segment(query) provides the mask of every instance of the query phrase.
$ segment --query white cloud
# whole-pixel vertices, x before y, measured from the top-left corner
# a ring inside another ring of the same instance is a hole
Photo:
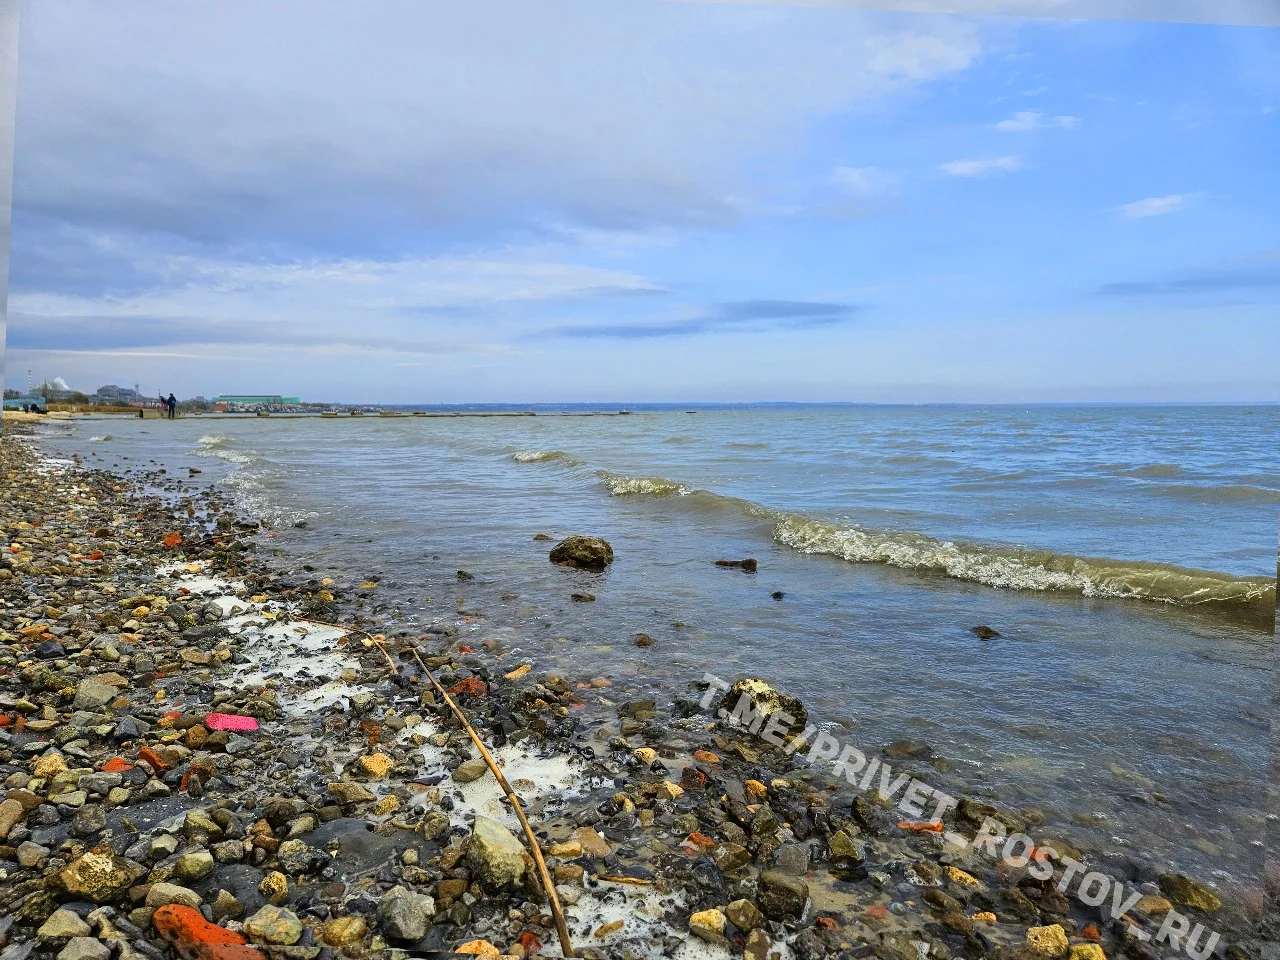
[[[899,179],[897,175],[872,167],[857,167],[839,166],[832,173],[832,180],[843,189],[857,196],[864,197],[880,196],[892,191]]]
[[[1037,111],[1019,111],[1009,118],[994,124],[993,128],[1002,132],[1025,132],[1052,127],[1069,128],[1078,125],[1080,121],[1078,117],[1067,115],[1048,117]]]
[[[939,169],[952,176],[971,178],[988,176],[998,174],[1015,172],[1023,168],[1021,157],[1009,155],[1000,157],[981,159],[957,160],[939,165]]]
[[[1160,197],[1152,197],[1124,204],[1116,208],[1122,217],[1126,219],[1136,219],[1163,215],[1175,212],[1183,208],[1191,196],[1186,194],[1173,194]]]

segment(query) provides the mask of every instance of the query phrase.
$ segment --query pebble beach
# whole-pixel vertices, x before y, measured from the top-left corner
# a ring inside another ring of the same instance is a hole
[[[1029,869],[946,844],[941,829],[970,837],[991,817],[1091,865],[1091,852],[1037,832],[1038,812],[963,796],[939,825],[904,818],[890,801],[749,733],[703,706],[705,685],[646,687],[642,678],[552,673],[525,650],[514,654],[487,629],[482,610],[442,612],[428,629],[407,630],[387,611],[372,612],[378,581],[308,563],[273,563],[267,550],[273,531],[237,511],[218,487],[176,483],[162,468],[129,476],[42,454],[35,426],[5,421],[0,489],[0,960],[333,960],[338,957],[563,956],[550,906],[516,816],[487,765],[423,671],[430,670],[487,744],[536,830],[578,957],[699,959],[878,958],[885,960],[1095,960],[1183,955],[1152,936],[1173,909],[1221,934],[1214,951],[1233,960],[1255,957],[1258,902],[1220,896],[1210,879],[1144,868],[1139,851],[1125,883],[1142,896],[1121,920]],[[895,768],[927,780],[937,760],[927,746],[905,738],[883,746]],[[762,702],[791,699],[760,682]]]

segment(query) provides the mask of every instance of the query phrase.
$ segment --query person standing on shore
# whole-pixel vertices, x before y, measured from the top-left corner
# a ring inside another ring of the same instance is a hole
[[[169,419],[174,419],[176,416],[177,401],[175,395],[171,392],[165,402],[167,409]]]

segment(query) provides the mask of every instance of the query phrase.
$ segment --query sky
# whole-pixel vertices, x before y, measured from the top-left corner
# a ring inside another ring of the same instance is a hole
[[[464,4],[266,0],[251,4],[47,0],[22,6],[6,385],[57,377],[87,392],[110,382],[164,394],[279,393],[319,401],[403,403],[604,401],[852,401],[875,402],[1265,401],[1280,400],[1280,30],[1263,27],[893,12],[846,8],[837,0],[794,6],[642,0],[472,0]]]

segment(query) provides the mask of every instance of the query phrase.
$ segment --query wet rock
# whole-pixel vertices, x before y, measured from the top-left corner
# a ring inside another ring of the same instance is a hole
[[[1212,891],[1202,884],[1182,874],[1158,876],[1157,882],[1162,892],[1176,903],[1207,912],[1217,911],[1221,906],[1221,899]]]
[[[760,909],[766,917],[776,920],[789,918],[796,919],[803,915],[809,896],[808,885],[802,879],[773,870],[766,870],[760,874],[758,900]]]
[[[565,538],[550,551],[549,558],[551,562],[587,570],[599,571],[604,569],[614,561],[614,553],[610,543],[600,538],[576,535]]]
[[[472,833],[463,847],[467,863],[473,874],[487,889],[496,890],[517,887],[524,879],[526,854],[523,846],[505,826],[491,819],[477,815]]]
[[[430,926],[435,907],[433,898],[415,893],[402,886],[397,886],[385,895],[379,903],[377,912],[379,924],[383,932],[393,939],[413,942],[423,938]]]
[[[299,919],[292,911],[272,905],[266,905],[244,921],[244,932],[256,942],[275,945],[292,945],[297,943],[302,935],[302,925]]]
[[[978,625],[969,629],[981,640],[985,641],[1000,637],[1001,635],[997,630],[985,625]]]
[[[489,773],[488,765],[483,758],[475,758],[463,762],[453,772],[453,779],[460,783],[469,783],[479,779]]]
[[[884,748],[883,754],[892,759],[902,759],[915,758],[926,759],[933,755],[933,749],[921,741],[909,739],[902,739],[893,742]]]
[[[796,698],[777,690],[763,680],[755,678],[745,678],[737,680],[717,703],[717,714],[728,723],[735,717],[749,728],[755,731],[767,728],[774,714],[779,714],[773,724],[784,734],[797,735],[802,732],[807,718],[807,711],[801,702]]]
[[[739,899],[727,905],[724,912],[730,922],[740,931],[747,933],[763,927],[765,919],[761,911],[752,901],[745,899]]]

